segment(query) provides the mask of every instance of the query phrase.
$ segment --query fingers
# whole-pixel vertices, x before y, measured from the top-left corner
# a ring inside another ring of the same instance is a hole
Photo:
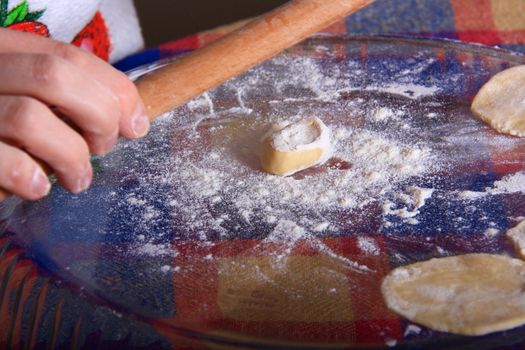
[[[4,144],[0,152],[0,187],[26,198],[33,199],[46,194],[43,188],[34,184],[41,180],[40,167],[35,165],[34,158],[41,159],[53,169],[61,185],[70,191],[77,193],[86,189],[92,181],[92,171],[88,145],[84,139],[64,122],[55,116],[43,103],[28,97],[6,96],[0,96],[0,142]],[[16,171],[11,169],[10,164],[14,164]],[[31,181],[31,185],[24,188]]]
[[[120,112],[119,129],[120,135],[130,138],[134,138],[144,136],[147,132],[149,128],[149,121],[145,112],[143,104],[133,83],[123,74],[95,56],[73,46],[69,45],[26,33],[0,28],[0,34],[2,38],[0,41],[0,53],[10,53],[14,52],[23,53],[40,53],[59,57],[67,61],[84,72],[89,76],[113,92],[118,99]]]
[[[14,194],[26,199],[35,200],[44,196],[49,192],[51,185],[46,175],[40,166],[30,157],[25,153],[19,149],[0,142],[0,154],[2,154],[2,162],[0,166],[0,187]],[[4,199],[6,193],[0,193],[0,200]]]
[[[149,130],[149,121],[142,101],[134,84],[129,80],[125,74],[119,71],[93,55],[89,55],[81,50],[75,47],[56,42],[52,54],[62,58],[85,71],[105,86],[107,86],[117,96],[119,103],[121,115],[120,124],[120,135],[130,138],[136,138],[144,136]]]
[[[0,84],[0,95],[5,94],[35,97],[48,105],[56,106],[83,134],[88,142],[91,151],[95,153],[107,153],[116,142],[119,131],[120,111],[117,97],[107,88],[81,70],[77,69],[70,63],[55,56],[39,54],[0,54],[0,76],[4,79]]]
[[[73,46],[25,33],[0,28],[0,201],[9,192],[30,200],[41,198],[49,191],[49,182],[38,161],[44,162],[55,172],[59,183],[72,192],[80,192],[87,188],[91,182],[93,174],[89,159],[89,152],[104,153],[111,149],[119,135],[134,139],[145,135],[149,128],[149,121],[135,86],[126,76],[95,56]]]

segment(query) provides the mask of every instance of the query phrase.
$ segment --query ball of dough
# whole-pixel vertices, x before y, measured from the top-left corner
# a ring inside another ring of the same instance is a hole
[[[510,239],[514,246],[518,255],[523,259],[525,259],[525,221],[521,221],[520,223],[506,232],[506,236]]]
[[[513,328],[525,323],[525,262],[505,256],[486,254],[468,254],[457,256],[433,259],[397,268],[384,278],[382,285],[382,293],[388,307],[392,310],[414,322],[419,323],[435,330],[465,335],[480,335]]]
[[[525,65],[510,68],[498,73],[489,80],[479,91],[472,102],[471,109],[474,114],[493,128],[499,132],[521,137],[525,137]]]
[[[311,118],[292,123],[283,123],[275,125],[264,135],[261,141],[261,164],[263,169],[270,174],[285,176],[291,175],[299,171],[316,165],[321,164],[329,158],[331,153],[330,134],[329,130],[325,124],[318,118]]]

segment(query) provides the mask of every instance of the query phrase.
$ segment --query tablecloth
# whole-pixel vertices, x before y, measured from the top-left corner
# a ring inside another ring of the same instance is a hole
[[[419,37],[427,37],[444,38],[495,46],[519,52],[525,52],[525,3],[520,0],[378,0],[366,8],[327,28],[322,32],[357,34],[381,34],[404,35]],[[133,55],[117,63],[117,67],[123,70],[128,70],[132,68],[199,48],[219,38],[245,22],[244,21],[188,36]]]
[[[78,286],[65,284],[34,263],[27,251],[13,244],[10,235],[0,237],[0,345],[7,348],[171,348],[180,349],[193,347],[195,343],[183,341],[166,331],[161,325],[133,318],[125,319],[120,313],[93,296],[87,297]],[[518,52],[525,52],[525,0],[377,0],[373,5],[328,28],[323,32],[358,34],[389,34],[441,38],[472,42],[499,47]],[[124,71],[164,58],[172,57],[204,46],[243,24],[239,22],[176,40],[136,54],[117,63],[116,67]],[[204,313],[220,313],[220,309],[206,310],[195,309],[196,305],[188,305],[178,311],[178,317],[185,317],[191,320],[206,320]],[[402,336],[398,318],[393,316],[380,321],[380,326],[388,331],[381,338]],[[356,249],[356,243],[353,239],[344,238],[325,241],[335,250],[350,253]],[[369,331],[369,327],[379,327],[376,319],[374,325],[365,321],[355,323],[351,331],[357,340],[366,340],[367,334],[377,334]],[[192,250],[192,254],[201,254],[204,259],[211,251],[206,248],[196,248],[184,243],[178,243],[179,251]],[[310,333],[302,335],[312,338],[323,336],[323,326],[306,329]],[[292,327],[287,330],[283,324],[274,323],[268,330],[274,333],[294,331]],[[233,242],[229,250],[235,252],[255,242]],[[216,286],[212,286],[212,290],[202,296],[212,304]],[[214,279],[203,265],[201,279]],[[305,250],[304,254],[308,254],[308,247],[297,247]],[[240,323],[239,328],[250,326]],[[305,332],[305,328],[297,327],[301,332]],[[369,298],[380,298],[377,294]],[[333,323],[331,327],[342,326]]]

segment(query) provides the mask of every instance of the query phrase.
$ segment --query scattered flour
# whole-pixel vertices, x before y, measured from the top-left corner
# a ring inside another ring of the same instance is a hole
[[[466,190],[464,191],[460,191],[457,193],[458,197],[464,200],[470,201],[477,200],[486,196],[487,194],[487,192],[472,191]]]
[[[389,218],[399,218],[403,224],[418,225],[423,207],[435,199],[448,197],[463,201],[462,205],[475,207],[476,201],[492,195],[525,192],[525,172],[506,176],[482,192],[457,189],[444,190],[431,188],[433,179],[462,163],[471,150],[478,159],[485,159],[480,150],[493,144],[506,145],[508,139],[492,138],[489,142],[479,136],[484,132],[477,121],[470,122],[463,115],[455,121],[450,121],[454,113],[444,112],[442,102],[425,98],[440,93],[439,86],[413,84],[413,72],[422,71],[435,62],[428,60],[406,62],[413,66],[396,73],[396,82],[365,83],[359,61],[326,65],[314,58],[282,58],[278,57],[251,71],[192,101],[175,116],[169,115],[156,121],[156,129],[149,137],[155,148],[146,143],[126,143],[125,147],[135,160],[137,154],[145,154],[135,165],[135,175],[128,176],[137,179],[139,186],[127,194],[122,206],[130,207],[137,216],[137,253],[157,256],[175,254],[170,248],[152,243],[165,233],[156,228],[166,220],[181,231],[175,234],[212,246],[218,240],[237,238],[256,239],[263,244],[277,244],[284,247],[276,254],[284,260],[299,242],[304,242],[326,255],[342,261],[350,269],[368,272],[373,270],[339,255],[323,243],[323,238],[351,230],[352,225],[366,219],[370,224],[369,208],[375,208],[380,228],[390,228]],[[281,122],[291,122],[310,117],[319,117],[331,128],[333,139],[333,157],[321,167],[287,177],[272,176],[260,171],[258,160],[258,141],[269,125]],[[361,231],[356,231],[357,244],[363,254],[374,256],[382,253],[373,238],[359,236]],[[498,226],[487,226],[485,234],[491,236],[500,233]],[[162,198],[160,207],[157,198],[145,195],[154,192]],[[463,218],[457,216],[457,226],[461,225]],[[167,147],[160,152],[154,150],[160,147]],[[447,130],[441,126],[446,119]],[[204,258],[211,260],[215,257],[211,255]]]
[[[447,251],[441,247],[440,246],[436,246],[436,251],[441,255],[446,255],[447,253]]]
[[[525,172],[516,172],[518,173],[510,174],[505,176],[501,179],[494,182],[493,186],[485,188],[485,191],[458,191],[454,193],[460,198],[467,201],[473,201],[481,199],[492,195],[496,195],[518,193],[525,193]]]
[[[284,251],[279,252],[272,254],[276,261],[286,261],[292,250],[299,241],[307,242],[312,248],[325,255],[340,261],[350,269],[359,272],[373,272],[373,270],[366,266],[353,261],[345,257],[337,255],[334,251],[327,246],[317,237],[292,221],[288,220],[280,220],[270,234],[265,239],[261,241],[261,245],[275,243],[284,243],[285,245]],[[364,243],[364,249],[368,249],[365,253],[372,255],[379,255],[379,249],[372,240],[372,242]]]
[[[133,251],[137,254],[142,255],[147,255],[153,257],[167,256],[174,257],[178,256],[178,252],[172,248],[169,244],[160,244],[144,243],[146,244],[141,244],[137,246],[137,248]]]
[[[380,249],[373,238],[361,236],[357,238],[357,245],[361,252],[365,254],[365,255],[378,256],[380,255]]]
[[[181,271],[181,267],[179,266],[163,265],[162,267],[161,265],[160,271],[163,273],[179,272]]]
[[[289,220],[284,219],[279,221],[268,237],[263,241],[270,242],[297,242],[298,240],[306,238],[306,232],[304,228],[298,225],[294,222]]]
[[[279,57],[274,60],[277,64],[283,64],[288,65],[289,72],[285,79],[278,79],[274,81],[277,91],[283,93],[292,86],[310,90],[311,94],[306,98],[317,99],[328,102],[332,102],[338,97],[339,91],[337,86],[338,82],[336,75],[337,72],[323,72],[315,60],[308,58],[299,58],[295,59],[291,62],[287,60],[282,61]]]
[[[515,193],[520,192],[525,194],[525,172],[519,172],[514,174],[508,175],[504,177],[500,180],[495,182],[493,188],[488,190],[492,194]]]
[[[349,169],[342,170],[329,168],[313,175],[300,178],[273,176],[254,169],[249,160],[257,159],[256,148],[250,149],[239,159],[232,149],[240,148],[235,138],[238,132],[252,134],[254,129],[243,130],[238,125],[229,132],[223,126],[221,139],[216,146],[220,156],[215,158],[208,157],[204,154],[198,157],[191,155],[191,159],[181,156],[173,160],[176,170],[169,174],[168,182],[174,184],[181,207],[178,213],[184,215],[186,224],[207,231],[216,230],[226,235],[231,232],[232,226],[225,226],[225,221],[232,221],[232,215],[243,219],[236,223],[236,227],[252,227],[257,222],[272,226],[270,238],[280,239],[287,235],[291,237],[308,232],[319,232],[338,228],[340,221],[335,217],[331,219],[322,213],[338,207],[347,210],[356,210],[376,201],[388,191],[393,191],[396,184],[417,175],[422,175],[438,163],[430,148],[419,145],[409,145],[387,138],[380,133],[364,130],[354,130],[341,126],[335,128],[334,136],[336,143],[333,156],[350,164]],[[256,125],[255,130],[264,130],[265,124]],[[217,213],[210,212],[210,202],[216,209]],[[259,138],[247,136],[255,141]]]
[[[378,91],[402,95],[409,98],[417,99],[421,97],[426,96],[432,95],[438,92],[439,88],[435,86],[425,86],[413,84],[407,83],[409,84],[397,84],[381,86],[370,86],[366,87],[366,90],[373,91]]]
[[[386,338],[385,343],[388,347],[395,347],[397,344],[397,340],[393,339],[387,339]]]
[[[371,112],[371,116],[374,121],[378,122],[382,122],[387,121],[393,119],[397,117],[396,113],[391,108],[385,107],[380,107],[375,109]]]
[[[161,272],[166,273],[170,272],[172,269],[173,268],[169,265],[165,265],[161,267]]]
[[[328,229],[330,229],[329,228],[331,224],[328,222],[322,222],[318,224],[313,226],[313,230],[316,232],[322,232]]]
[[[484,235],[487,237],[491,238],[497,236],[499,234],[500,230],[497,229],[492,227],[490,227],[486,230],[484,231]]]
[[[416,325],[410,324],[406,327],[404,334],[405,337],[409,335],[416,335],[421,333],[422,329],[422,328]]]
[[[397,193],[397,199],[402,200],[402,208],[398,209],[394,209],[396,206],[395,202],[387,201],[383,204],[383,216],[393,215],[397,216],[410,224],[418,224],[419,222],[414,218],[420,214],[420,209],[425,205],[427,200],[431,198],[434,191],[434,189],[410,186],[407,190],[407,193]]]

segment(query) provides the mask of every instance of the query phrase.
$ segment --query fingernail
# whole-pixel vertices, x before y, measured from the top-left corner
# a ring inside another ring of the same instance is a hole
[[[76,188],[72,191],[75,193],[79,193],[84,191],[89,188],[91,184],[93,175],[92,169],[90,163],[86,168],[86,169],[81,176],[77,181]]]
[[[148,116],[146,115],[144,107],[142,103],[143,102],[139,102],[133,114],[132,119],[132,128],[137,137],[141,137],[145,135],[149,130],[150,125]]]
[[[44,196],[48,194],[51,188],[51,185],[46,175],[41,168],[37,166],[34,171],[32,177],[32,192],[36,195],[40,197]]]

